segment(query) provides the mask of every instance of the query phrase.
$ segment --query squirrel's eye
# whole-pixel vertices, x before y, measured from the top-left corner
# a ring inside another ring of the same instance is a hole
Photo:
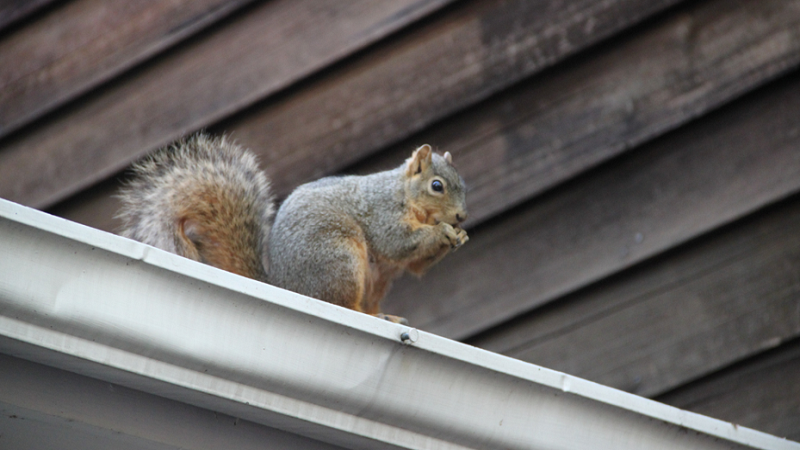
[[[436,192],[443,192],[444,188],[443,183],[439,180],[433,180],[431,184],[431,188]]]

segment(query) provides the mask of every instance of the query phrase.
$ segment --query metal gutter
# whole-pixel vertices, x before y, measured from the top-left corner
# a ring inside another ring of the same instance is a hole
[[[46,365],[236,417],[296,435],[347,448],[368,449],[676,449],[800,449],[800,444],[682,410],[574,377],[451,341],[442,337],[387,322],[209,267],[126,239],[0,200],[0,353]],[[0,390],[0,405],[20,403],[24,397]]]

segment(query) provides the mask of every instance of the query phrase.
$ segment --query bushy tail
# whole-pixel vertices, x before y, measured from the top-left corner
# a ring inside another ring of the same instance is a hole
[[[235,273],[264,281],[266,276],[266,249],[274,205],[267,176],[260,170],[255,155],[224,138],[212,138],[205,134],[198,134],[159,151],[133,166],[133,179],[129,181],[119,195],[123,205],[117,215],[124,223],[121,235]]]

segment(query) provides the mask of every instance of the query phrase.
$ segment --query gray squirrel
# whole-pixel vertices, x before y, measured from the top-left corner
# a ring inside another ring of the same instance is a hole
[[[467,218],[464,182],[453,166],[451,154],[435,154],[429,145],[421,145],[399,168],[362,176],[327,177],[298,187],[280,206],[273,222],[274,200],[266,177],[253,154],[223,137],[213,138],[205,134],[197,134],[158,151],[133,166],[133,177],[119,193],[123,205],[117,215],[123,222],[122,235],[201,262],[305,295],[396,322],[406,322],[402,317],[381,314],[380,303],[394,280],[405,271],[420,275],[450,252],[468,241],[468,234],[458,226]]]

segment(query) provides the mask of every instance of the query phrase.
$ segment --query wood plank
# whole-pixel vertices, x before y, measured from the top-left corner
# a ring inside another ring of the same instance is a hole
[[[701,119],[565,185],[499,219],[471,231],[471,243],[434,268],[420,281],[405,279],[395,285],[384,310],[405,316],[417,327],[461,340],[618,272],[761,208],[800,189],[800,164],[797,149],[800,144],[800,131],[796,119],[796,106],[800,100],[800,76],[794,75],[717,113]]]
[[[377,49],[299,92],[214,128],[231,132],[246,147],[265,150],[260,156],[279,196],[287,195],[297,185],[336,171],[498,91],[650,16],[678,3],[674,0],[616,0],[612,1],[578,0],[567,2],[551,0],[536,2],[518,0],[502,1],[471,1],[390,44]]]
[[[639,269],[578,293],[538,313],[534,313],[512,325],[516,335],[526,334],[528,340],[503,353],[510,356],[648,397],[655,396],[794,338],[800,335],[800,196],[730,227],[712,236],[694,242]],[[483,340],[479,338],[471,343],[480,345]],[[499,344],[495,335],[492,344]]]
[[[415,144],[429,142],[451,152],[470,189],[468,201],[471,215],[464,227],[469,228],[538,194],[599,163],[679,126],[731,100],[800,63],[800,2],[777,0],[762,2],[715,0],[687,5],[640,30],[588,54],[580,59],[525,82],[400,144],[351,170],[362,174],[399,164]]]
[[[779,0],[756,3],[719,0],[691,5],[680,9],[645,29],[610,44],[571,63],[532,79],[354,167],[349,172],[366,173],[394,166],[406,158],[410,148],[422,142],[432,142],[455,154],[457,164],[470,185],[469,201],[471,216],[467,225],[473,225],[555,185],[600,162],[687,121],[770,79],[798,61],[800,40],[787,40],[786,35],[794,30],[800,17],[795,11],[798,3]],[[103,229],[116,229],[104,217],[112,215],[117,208],[115,202],[94,191],[89,199],[76,199],[53,210],[59,215]],[[290,168],[275,168],[269,154],[263,156],[279,193],[284,194],[305,176],[287,174]],[[286,119],[311,120],[296,109],[290,108]],[[326,165],[307,161],[309,168],[325,170]],[[640,74],[635,84],[630,83],[630,73]],[[117,187],[110,183],[106,195],[110,195]],[[276,132],[283,140],[288,133],[281,129]],[[702,31],[697,33],[686,31],[692,27]],[[349,103],[330,101],[332,105]]]
[[[736,364],[719,372],[658,397],[657,400],[677,407],[742,425],[795,441],[800,441],[800,376],[800,341],[796,340],[763,354]]]
[[[0,5],[0,31],[32,15],[46,6],[55,2],[55,0],[5,0]]]
[[[183,134],[206,126],[292,84],[440,8],[450,0],[347,1],[321,2],[310,0],[277,0],[262,3],[197,39],[72,105],[34,127],[29,127],[7,139],[0,149],[0,196],[22,203],[41,207],[55,202],[117,172],[148,151],[171,142]]]
[[[559,2],[533,2],[522,1],[501,3],[484,1],[465,3],[390,44],[378,48],[339,70],[252,113],[213,127],[212,132],[231,132],[240,143],[257,150],[279,196],[284,196],[299,183],[341,168],[349,162],[419,128],[426,123],[516,80],[526,74],[540,69],[612,32],[675,2],[579,2],[572,9],[562,10]],[[89,199],[77,199],[54,210],[60,215],[96,227],[117,227],[101,217],[111,215],[116,209],[115,204],[94,191]],[[562,31],[579,29],[591,21],[595,24],[585,37],[575,37],[571,46],[561,47],[554,41]],[[398,164],[407,157],[409,145],[390,164]],[[493,79],[480,78],[487,73],[483,66],[491,67]],[[114,192],[114,185],[109,185],[108,196]],[[417,118],[427,114],[421,123]]]
[[[61,217],[108,232],[117,233],[122,229],[123,223],[115,217],[120,208],[121,204],[115,195],[124,182],[124,176],[120,175],[103,181],[82,191],[80,196],[72,197],[47,210],[48,213]]]
[[[70,2],[0,40],[0,60],[7,62],[0,66],[0,138],[151,56],[158,53],[226,16],[252,0],[177,0],[168,2],[153,0],[119,3],[97,0],[80,0]]]

